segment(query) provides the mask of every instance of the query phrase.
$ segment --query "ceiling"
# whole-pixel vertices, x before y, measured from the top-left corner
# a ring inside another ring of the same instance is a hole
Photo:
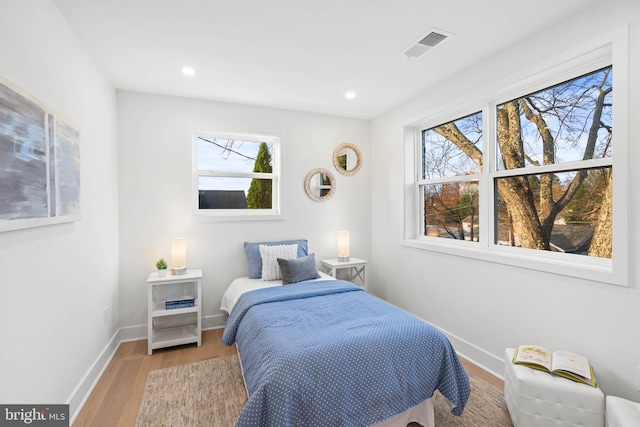
[[[585,7],[594,0],[547,0],[525,1],[499,0],[226,0],[53,0],[108,78],[118,89],[365,118],[373,118],[413,97],[419,92],[526,38]],[[419,58],[407,58],[401,53],[433,29],[452,35]],[[184,65],[192,66],[197,73],[189,78],[181,74]],[[357,94],[353,99],[345,99],[347,90]]]

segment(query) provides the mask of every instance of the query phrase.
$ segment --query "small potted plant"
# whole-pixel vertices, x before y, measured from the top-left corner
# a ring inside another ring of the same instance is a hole
[[[166,261],[164,258],[160,258],[156,263],[156,267],[158,271],[158,276],[165,276],[166,272],[168,266]]]

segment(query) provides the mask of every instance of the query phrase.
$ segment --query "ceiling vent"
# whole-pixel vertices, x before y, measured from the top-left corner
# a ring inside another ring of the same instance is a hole
[[[421,37],[418,41],[413,43],[406,49],[401,53],[408,58],[416,58],[421,56],[429,50],[433,48],[451,36],[452,34],[447,33],[440,30],[431,29],[425,36]]]

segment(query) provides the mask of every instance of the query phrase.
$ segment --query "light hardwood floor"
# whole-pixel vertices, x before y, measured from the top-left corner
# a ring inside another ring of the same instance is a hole
[[[203,331],[202,344],[200,348],[194,344],[164,349],[155,350],[152,356],[147,355],[147,340],[122,343],[78,415],[73,423],[74,427],[88,426],[95,427],[131,427],[135,425],[139,406],[142,399],[148,373],[153,370],[201,361],[211,358],[235,354],[237,348],[225,346],[221,341],[223,329]],[[476,375],[502,391],[503,381],[461,358],[462,363],[467,371]]]

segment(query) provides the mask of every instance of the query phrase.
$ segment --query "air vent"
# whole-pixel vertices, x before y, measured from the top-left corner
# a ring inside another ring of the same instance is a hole
[[[433,48],[451,36],[451,34],[438,30],[431,29],[425,36],[421,37],[418,41],[411,44],[403,53],[406,57],[411,58],[416,58],[421,56],[429,50]]]
[[[448,37],[447,35],[432,31],[426,36],[421,40],[418,43],[422,45],[426,46],[430,48],[434,47]]]

